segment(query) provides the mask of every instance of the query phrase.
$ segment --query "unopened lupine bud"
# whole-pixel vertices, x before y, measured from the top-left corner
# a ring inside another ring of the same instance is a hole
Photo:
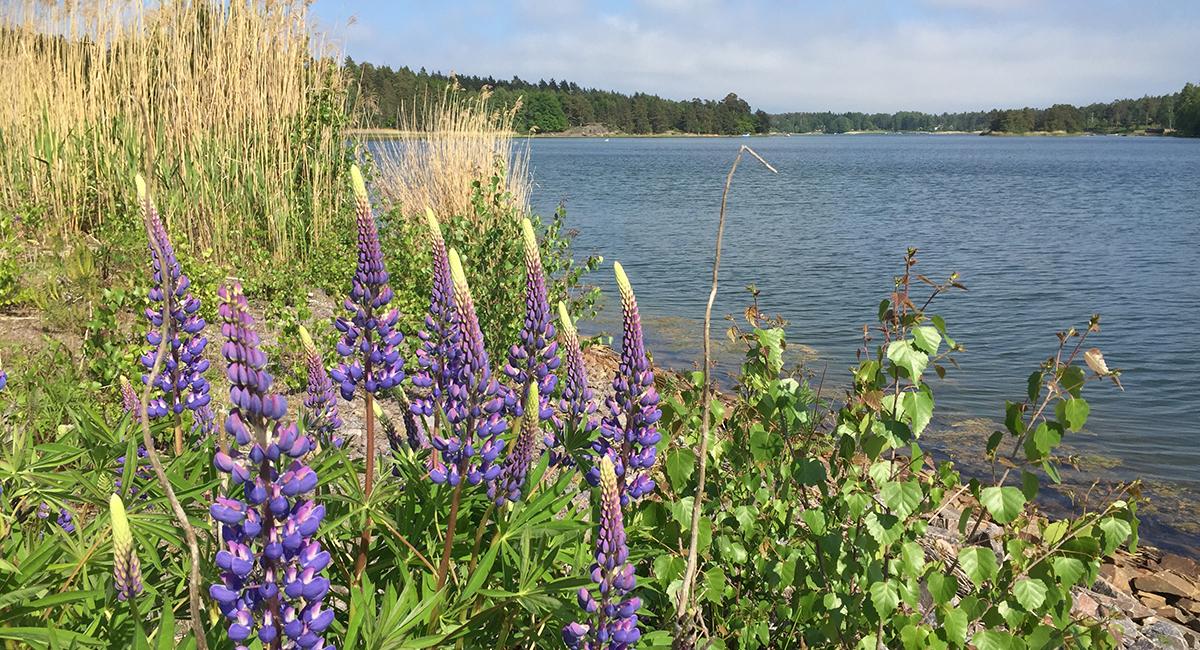
[[[610,457],[605,455],[597,462],[600,505],[600,518],[595,537],[595,562],[591,568],[591,576],[596,585],[596,595],[586,587],[579,590],[577,597],[580,607],[591,616],[589,622],[568,624],[562,631],[564,641],[570,648],[582,650],[625,650],[634,646],[640,637],[636,611],[641,607],[640,598],[629,596],[636,584],[634,565],[627,560],[629,554],[623,522],[622,502],[616,469]]]
[[[134,597],[141,593],[143,589],[140,566],[123,502],[117,494],[112,494],[109,502],[113,536],[114,562],[113,560],[114,584],[118,599],[123,601]]]
[[[655,425],[662,415],[658,407],[659,398],[655,386],[653,373],[646,353],[637,302],[627,276],[620,264],[616,263],[614,267],[622,303],[623,329],[620,362],[612,383],[613,395],[606,401],[610,413],[601,421],[600,436],[593,445],[597,456],[612,455],[623,503],[638,499],[653,491],[655,484],[650,474],[656,455],[656,446],[661,438]],[[589,475],[589,479],[594,485],[597,478],[595,467]]]
[[[489,496],[499,507],[507,502],[516,503],[520,501],[525,488],[526,479],[531,465],[535,457],[536,446],[540,431],[538,410],[540,402],[537,382],[529,384],[525,402],[524,414],[521,418],[520,429],[512,449],[505,459],[500,476],[495,482],[489,485]]]
[[[336,349],[345,360],[330,375],[339,384],[342,398],[352,400],[357,387],[361,385],[366,392],[376,394],[399,385],[404,376],[399,347],[404,337],[397,328],[399,311],[386,308],[395,294],[388,284],[389,276],[385,267],[376,224],[361,173],[355,165],[351,167],[351,176],[356,202],[356,217],[358,232],[358,261],[349,296],[344,302],[344,307],[351,317],[336,319],[335,326],[343,335]]]
[[[178,415],[189,409],[194,413],[210,404],[209,384],[204,375],[210,365],[203,355],[208,340],[202,334],[206,322],[200,315],[200,301],[189,291],[190,281],[182,272],[163,224],[142,178],[139,174],[136,179],[139,200],[147,228],[153,280],[149,293],[151,304],[145,311],[150,327],[146,337],[150,347],[140,360],[148,373],[155,367],[160,342],[164,336],[167,340],[166,352],[154,385],[157,391],[146,405],[149,419]],[[197,417],[194,430],[204,431],[203,418]],[[149,381],[149,373],[142,378],[144,383]]]

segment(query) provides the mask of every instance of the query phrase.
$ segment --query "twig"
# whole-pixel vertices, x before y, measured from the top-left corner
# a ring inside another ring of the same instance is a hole
[[[140,410],[140,420],[143,436],[143,443],[158,480],[184,533],[192,560],[189,579],[189,606],[193,634],[198,650],[208,649],[200,611],[200,555],[196,534],[166,475],[154,444],[147,411],[151,389],[159,375],[168,344],[167,329],[174,291],[163,291],[164,317],[160,326],[160,340],[152,369],[142,391]],[[155,237],[149,237],[150,246],[160,262],[160,274],[165,281],[170,269],[166,269],[162,249]],[[146,222],[147,232],[151,230]],[[148,215],[148,211],[144,210],[144,215]]]
[[[676,610],[675,634],[674,647],[693,647],[694,641],[690,638],[685,641],[683,637],[691,635],[691,625],[685,626],[685,617],[690,601],[698,566],[698,551],[699,525],[705,488],[709,431],[712,395],[710,376],[712,363],[711,356],[711,319],[713,306],[717,295],[723,236],[726,220],[727,201],[734,175],[744,153],[748,153],[774,174],[778,171],[747,145],[741,145],[728,173],[721,200],[713,266],[711,288],[705,311],[703,349],[703,384],[702,389],[703,411],[698,452],[698,481],[693,506],[687,562],[682,586],[680,590]]]

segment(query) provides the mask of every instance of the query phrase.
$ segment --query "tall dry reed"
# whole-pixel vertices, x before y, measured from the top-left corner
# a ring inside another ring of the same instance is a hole
[[[345,81],[338,63],[310,28],[305,1],[146,0],[15,0],[0,9],[0,96],[6,104],[0,115],[0,208],[42,219],[43,232],[69,234],[93,230],[135,213],[130,181],[138,171],[147,171],[163,214],[176,221],[168,227],[193,247],[225,254],[252,237],[264,241],[278,258],[302,251],[330,228],[344,192],[340,178],[349,158],[342,133],[345,126]]]
[[[485,181],[495,173],[503,171],[501,190],[507,193],[517,215],[527,214],[532,183],[529,173],[527,141],[514,137],[513,120],[521,105],[497,108],[490,105],[490,92],[469,94],[451,85],[443,92],[412,104],[400,118],[401,127],[394,136],[379,141],[373,150],[379,173],[379,187],[384,199],[407,216],[421,215],[427,205],[440,216],[471,216],[472,182]]]

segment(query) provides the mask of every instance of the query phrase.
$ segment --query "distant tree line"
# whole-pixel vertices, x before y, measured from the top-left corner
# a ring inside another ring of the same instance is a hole
[[[732,92],[719,101],[710,99],[672,100],[645,93],[626,94],[582,87],[573,82],[550,80],[533,82],[514,77],[510,80],[473,76],[454,76],[403,67],[377,66],[366,62],[358,63],[347,57],[345,64],[350,77],[354,80],[351,97],[371,125],[384,128],[399,128],[401,113],[427,97],[438,95],[453,82],[467,92],[474,93],[490,87],[492,102],[499,107],[510,107],[521,101],[515,126],[523,132],[561,132],[571,128],[597,124],[614,131],[635,134],[683,133],[694,134],[722,134],[765,133],[770,129],[769,115],[762,111],[753,111],[748,103]],[[411,119],[418,116],[418,111],[405,116]]]
[[[732,93],[721,99],[672,100],[645,93],[629,94],[583,87],[574,82],[553,80],[528,81],[515,77],[509,80],[475,76],[456,76],[401,67],[379,66],[346,58],[345,65],[352,82],[351,99],[370,125],[385,128],[399,128],[402,110],[408,119],[419,119],[423,111],[408,111],[415,103],[440,94],[453,83],[468,93],[477,93],[488,87],[495,107],[510,107],[521,101],[514,125],[523,132],[555,133],[596,124],[607,130],[633,134],[687,133],[733,135],[747,133],[789,132],[802,133],[842,133],[858,131],[990,131],[1008,133],[1047,132],[1127,132],[1147,128],[1174,130],[1183,135],[1200,136],[1200,87],[1189,83],[1179,93],[1078,106],[1060,103],[1043,109],[1029,108],[934,114],[911,111],[893,113],[831,112],[793,112],[769,115]]]
[[[990,131],[1007,133],[1058,132],[1078,133],[1087,132],[1107,133],[1126,132],[1147,128],[1175,130],[1184,135],[1200,136],[1200,87],[1189,83],[1178,93],[1160,96],[1152,96],[1079,106],[1058,104],[1042,109],[1029,108],[934,114],[917,112],[879,113],[871,114],[855,112],[841,113],[796,112],[770,115],[772,131],[807,133],[813,132],[842,133],[857,131]]]

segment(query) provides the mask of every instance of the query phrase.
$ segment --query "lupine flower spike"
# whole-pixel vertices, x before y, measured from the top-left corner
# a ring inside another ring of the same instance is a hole
[[[648,472],[655,462],[656,445],[661,438],[655,425],[662,415],[658,407],[659,398],[645,349],[642,329],[636,299],[628,279],[621,265],[617,262],[614,267],[622,302],[623,328],[621,359],[612,384],[614,394],[607,401],[609,414],[602,419],[600,436],[593,446],[597,456],[612,455],[623,505],[640,498],[653,491],[655,484]],[[598,468],[593,468],[588,479],[595,485]]]
[[[114,585],[119,600],[123,601],[131,599],[141,593],[143,589],[140,566],[123,502],[116,493],[110,496],[110,514],[112,527],[114,559],[113,563]]]
[[[153,281],[148,295],[152,305],[144,311],[150,326],[146,338],[151,348],[140,358],[148,373],[155,365],[159,343],[164,333],[168,341],[166,355],[154,386],[158,391],[147,405],[148,418],[154,419],[170,416],[175,418],[175,452],[182,453],[182,429],[179,419],[184,410],[193,411],[195,428],[203,431],[211,420],[209,384],[203,375],[210,365],[203,355],[207,340],[201,333],[206,323],[199,314],[200,302],[189,291],[190,279],[182,273],[164,226],[140,175],[135,179],[149,238]],[[143,383],[149,380],[148,374],[143,374]],[[155,245],[160,250],[162,258],[155,251]]]
[[[421,390],[412,398],[411,411],[415,417],[432,417],[436,427],[446,424],[447,400],[461,373],[462,356],[459,343],[461,339],[456,322],[457,311],[448,253],[438,221],[432,210],[426,208],[426,218],[429,229],[432,264],[432,280],[430,308],[425,317],[425,328],[418,333],[421,343],[417,351],[417,369],[413,377],[413,385]],[[442,457],[446,449],[444,445],[438,448],[443,452],[431,454],[429,458],[431,474],[436,482],[444,482],[449,474]]]
[[[538,384],[534,382],[529,384],[519,431],[512,450],[506,457],[498,480],[489,485],[489,496],[497,506],[502,506],[507,502],[516,503],[520,501],[525,488],[526,479],[531,465],[535,457],[535,453],[540,427]]]
[[[316,441],[339,449],[344,442],[337,432],[343,424],[338,412],[337,399],[332,382],[318,350],[307,329],[300,327],[300,334],[304,348],[304,354],[307,371],[307,383],[304,404],[304,414],[306,430]]]
[[[512,381],[517,391],[514,401],[523,399],[531,383],[537,383],[541,400],[538,406],[541,420],[550,419],[552,412],[549,401],[557,382],[556,370],[560,362],[557,352],[557,343],[548,300],[545,278],[535,233],[529,218],[522,218],[526,280],[525,291],[525,315],[519,343],[510,348],[505,373]],[[519,402],[511,405],[513,412],[520,416],[523,410]]]
[[[555,417],[553,423],[558,432],[558,438],[547,435],[544,442],[550,449],[550,461],[552,465],[572,466],[576,463],[566,450],[565,442],[569,439],[579,439],[590,440],[598,424],[595,415],[597,408],[593,398],[593,391],[589,386],[578,334],[573,324],[565,304],[560,302],[558,308],[560,325],[559,334],[562,344],[566,363],[564,383],[559,406],[561,415]]]
[[[444,409],[449,431],[440,430],[431,438],[431,445],[442,454],[442,463],[435,465],[430,478],[437,483],[448,483],[455,486],[464,478],[472,485],[495,480],[502,469],[496,461],[505,443],[499,436],[506,428],[506,423],[500,414],[505,404],[500,386],[492,375],[474,304],[460,258],[452,248],[447,255],[453,281],[455,313],[454,319],[456,351],[452,365],[457,372],[451,377],[444,398]]]
[[[125,376],[119,377],[123,410],[129,415],[132,422],[139,422],[141,417],[141,408],[140,399],[131,383]],[[134,473],[134,477],[142,481],[147,481],[151,478],[150,469],[143,461],[149,455],[143,445],[138,445]],[[121,456],[116,459],[117,465],[115,472],[118,478],[114,482],[114,487],[120,490],[123,485],[124,468],[127,461],[126,456]],[[134,498],[140,491],[137,485],[130,485],[129,490],[129,496]],[[150,495],[143,495],[144,499]]]
[[[272,378],[264,369],[267,363],[240,284],[219,289],[224,347],[232,406],[224,425],[232,439],[229,452],[217,451],[213,464],[231,477],[231,489],[226,495],[217,497],[209,512],[222,525],[221,537],[226,547],[216,554],[215,563],[221,571],[221,582],[210,587],[210,594],[229,621],[228,635],[241,648],[253,634],[268,648],[324,648],[322,634],[332,622],[334,613],[322,603],[331,583],[320,574],[332,559],[315,538],[326,509],[306,496],[317,486],[317,474],[301,461],[310,448],[308,437],[301,435],[295,425],[282,423],[288,407],[283,396],[271,393]]]
[[[396,328],[399,311],[386,309],[394,294],[388,284],[389,276],[385,268],[376,225],[362,176],[356,165],[351,170],[352,182],[356,200],[356,213],[358,232],[358,262],[349,297],[343,303],[351,318],[338,318],[334,324],[343,335],[337,347],[339,354],[347,360],[332,372],[333,379],[339,383],[343,399],[352,400],[357,386],[361,385],[366,392],[373,395],[398,385],[403,378],[403,365],[398,347],[404,338]]]
[[[602,456],[598,464],[600,500],[600,519],[595,538],[595,562],[592,566],[591,577],[597,586],[598,597],[585,587],[578,592],[578,604],[591,616],[587,622],[575,622],[565,626],[562,632],[564,641],[569,648],[580,650],[623,650],[634,647],[640,636],[636,612],[641,604],[638,597],[627,597],[635,587],[636,581],[633,564],[628,561],[628,548],[624,529],[620,489],[614,465],[609,456]]]
[[[3,391],[7,385],[8,379],[7,373],[2,369],[0,369],[0,391]]]

